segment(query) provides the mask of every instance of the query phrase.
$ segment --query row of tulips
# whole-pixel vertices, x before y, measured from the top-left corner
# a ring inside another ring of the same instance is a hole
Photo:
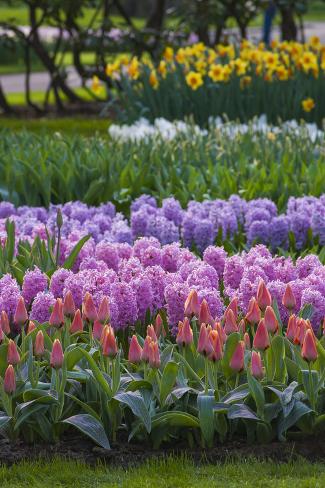
[[[262,280],[245,316],[240,309],[236,297],[231,301],[220,321],[213,320],[206,300],[200,302],[196,291],[191,289],[184,307],[184,318],[178,325],[176,335],[172,336],[163,311],[152,318],[153,324],[136,326],[115,332],[110,323],[109,301],[105,296],[97,309],[90,294],[86,295],[81,310],[76,308],[71,293],[55,302],[49,321],[41,324],[30,320],[23,299],[19,300],[12,325],[5,312],[1,312],[0,345],[1,406],[0,421],[1,433],[12,440],[19,438],[32,442],[39,440],[56,441],[69,429],[76,428],[106,450],[126,432],[128,438],[158,446],[165,442],[185,441],[190,445],[212,446],[216,442],[235,437],[263,442],[319,432],[325,426],[325,345],[324,326],[315,334],[309,321],[310,307],[305,307],[297,316],[293,312],[295,299],[289,284],[281,301],[290,313],[287,323],[281,321],[277,305]]]

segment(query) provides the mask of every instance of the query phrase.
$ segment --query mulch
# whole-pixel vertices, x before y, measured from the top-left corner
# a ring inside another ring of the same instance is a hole
[[[111,445],[112,449],[108,451],[96,446],[89,440],[83,437],[75,436],[69,436],[54,444],[37,443],[32,445],[19,441],[12,443],[5,439],[0,439],[0,464],[11,465],[24,460],[36,460],[40,459],[49,460],[60,457],[66,459],[82,461],[90,465],[95,465],[100,462],[111,465],[124,467],[137,465],[151,458],[163,458],[178,455],[185,455],[197,464],[208,463],[216,464],[231,459],[229,458],[244,460],[252,457],[259,460],[270,460],[280,463],[287,462],[302,457],[311,462],[325,462],[325,436],[308,438],[299,441],[275,442],[265,445],[256,444],[251,445],[238,441],[229,442],[210,449],[190,448],[185,445],[168,446],[155,450],[145,444],[131,444],[122,441]]]

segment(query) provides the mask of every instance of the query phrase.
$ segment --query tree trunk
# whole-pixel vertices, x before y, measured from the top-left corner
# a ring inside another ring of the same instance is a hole
[[[162,30],[164,21],[165,14],[166,0],[156,0],[153,10],[147,22],[147,28],[154,29],[160,32]]]
[[[297,37],[297,29],[294,17],[294,12],[292,8],[290,7],[282,7],[281,9],[280,7],[281,17],[281,30],[282,40],[289,41],[296,41]]]
[[[0,106],[2,109],[4,113],[9,114],[14,112],[13,108],[8,103],[3,90],[2,88],[1,81],[0,84]]]

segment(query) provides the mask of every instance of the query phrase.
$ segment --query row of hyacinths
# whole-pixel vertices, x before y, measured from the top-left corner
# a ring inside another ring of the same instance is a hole
[[[312,254],[298,258],[295,263],[290,257],[272,256],[271,252],[263,245],[254,246],[250,251],[228,256],[222,247],[209,246],[204,252],[202,259],[177,243],[163,246],[154,238],[143,238],[136,241],[134,245],[102,242],[96,245],[86,243],[79,256],[75,271],[61,268],[54,272],[50,279],[37,268],[25,272],[21,288],[9,273],[0,278],[0,311],[4,312],[12,322],[17,305],[22,297],[32,320],[42,323],[49,320],[53,306],[60,300],[64,301],[67,296],[71,296],[76,307],[80,308],[86,296],[91,296],[95,307],[99,307],[105,297],[109,300],[110,323],[116,330],[149,320],[159,312],[166,316],[166,322],[171,329],[175,330],[179,321],[183,318],[184,304],[190,292],[194,290],[198,296],[199,304],[206,303],[213,320],[220,320],[230,300],[236,299],[242,312],[246,314],[261,281],[266,284],[273,300],[277,303],[280,317],[284,323],[289,317],[288,309],[283,302],[283,296],[289,288],[294,298],[291,311],[296,314],[308,304],[312,304],[311,324],[317,332],[325,314],[325,268],[317,256]]]
[[[19,239],[32,239],[37,235],[46,240],[45,225],[50,231],[55,232],[57,208],[61,209],[63,216],[61,255],[62,262],[78,240],[87,233],[93,237],[82,253],[96,254],[97,259],[101,259],[101,246],[106,247],[103,242],[132,244],[139,237],[154,237],[163,245],[181,242],[187,247],[203,252],[207,247],[215,243],[216,239],[237,242],[251,246],[257,243],[263,243],[275,251],[279,248],[287,249],[293,239],[295,249],[300,250],[309,245],[311,240],[316,240],[321,246],[325,245],[325,194],[318,198],[312,197],[289,198],[286,211],[279,214],[275,204],[271,200],[264,198],[247,201],[234,194],[227,200],[207,200],[202,202],[190,201],[185,210],[174,197],[164,199],[159,207],[154,196],[142,195],[131,204],[129,222],[123,214],[116,212],[115,206],[110,202],[94,208],[80,202],[71,202],[58,206],[51,206],[49,210],[41,207],[28,207],[24,206],[16,208],[9,202],[0,202],[0,236],[5,238],[5,222],[7,217],[16,222],[16,234]]]

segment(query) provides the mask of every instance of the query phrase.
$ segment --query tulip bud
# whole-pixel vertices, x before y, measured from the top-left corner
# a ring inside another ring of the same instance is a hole
[[[184,312],[185,316],[191,317],[193,315],[197,317],[198,318],[199,317],[200,307],[198,295],[196,290],[191,290],[185,302],[184,308]]]
[[[34,352],[34,353],[36,357],[40,357],[44,355],[45,350],[44,343],[44,335],[41,329],[37,334],[35,339]]]
[[[236,372],[238,373],[242,371],[244,368],[244,359],[245,345],[243,341],[239,341],[235,349],[232,357],[230,361],[230,368]]]
[[[257,327],[253,342],[253,347],[256,349],[263,351],[269,347],[270,346],[270,342],[268,332],[265,324],[265,320],[263,318],[259,323],[258,327]]]
[[[92,334],[93,332],[93,337],[98,340],[102,340],[101,339],[103,332],[104,328],[102,323],[98,320],[96,320],[93,325],[93,329]]]
[[[73,320],[70,327],[70,333],[72,334],[83,331],[83,321],[81,315],[81,313],[79,309],[77,309],[74,316]]]
[[[297,323],[296,317],[293,313],[289,318],[286,334],[286,336],[290,341],[294,341],[294,339],[296,335]]]
[[[16,385],[15,372],[13,367],[10,363],[5,372],[3,387],[6,394],[10,395],[14,393],[16,389]]]
[[[272,298],[270,293],[266,286],[264,281],[262,279],[259,283],[257,291],[257,302],[261,310],[265,310],[267,306],[271,306],[272,302]]]
[[[199,320],[200,324],[204,323],[205,324],[213,324],[213,321],[208,304],[206,300],[204,299],[203,299],[200,306],[199,313]]]
[[[53,344],[52,350],[50,358],[50,364],[52,368],[59,369],[62,367],[64,358],[62,347],[61,343],[59,339],[55,339],[54,343]]]
[[[228,311],[228,310],[232,310],[235,316],[236,321],[237,320],[238,312],[238,298],[236,297],[234,297],[231,301],[227,307],[225,313],[225,317]]]
[[[190,325],[189,319],[185,316],[184,322],[179,322],[178,329],[178,335],[177,333],[176,341],[178,345],[182,345],[184,347],[193,343],[193,332]]]
[[[130,342],[129,352],[128,356],[128,360],[132,363],[137,364],[141,362],[142,354],[142,349],[139,343],[136,335],[133,335]]]
[[[301,318],[298,318],[296,324],[296,334],[294,339],[294,343],[298,345],[302,345],[304,340],[305,334],[308,328],[305,320]]]
[[[273,333],[277,332],[278,328],[279,328],[277,319],[274,311],[272,307],[268,306],[267,305],[265,312],[265,314],[264,318],[266,327],[268,331],[269,332]]]
[[[154,327],[156,335],[159,338],[162,333],[164,337],[166,334],[165,330],[163,326],[163,321],[160,314],[158,313],[156,317]]]
[[[0,325],[0,343],[2,343],[5,337],[5,335]]]
[[[157,341],[157,338],[153,325],[148,325],[147,328],[147,335],[150,336],[153,341]]]
[[[227,336],[225,332],[223,327],[222,327],[220,322],[215,322],[214,327],[215,331],[216,329],[222,342],[223,345],[226,342],[227,338]]]
[[[117,354],[118,350],[114,332],[113,328],[110,326],[105,326],[103,334],[104,334],[104,336],[102,346],[102,351],[104,356],[108,356],[110,358],[114,358]]]
[[[216,362],[222,359],[223,355],[223,349],[222,342],[218,333],[217,330],[211,330],[209,334],[209,340],[212,346],[212,350],[209,355],[208,357],[211,361]]]
[[[7,360],[8,364],[12,364],[14,366],[20,362],[20,355],[17,349],[16,343],[12,340],[10,339],[8,343],[7,356]]]
[[[159,368],[160,364],[160,356],[159,352],[158,343],[152,340],[149,346],[149,357],[148,362],[149,360],[149,366],[153,368]]]
[[[227,335],[229,335],[234,332],[238,332],[238,327],[236,322],[236,318],[234,313],[231,308],[226,312],[225,317],[225,321],[224,330]]]
[[[62,300],[59,297],[54,304],[52,312],[49,319],[49,324],[52,326],[59,327],[64,323],[63,306]]]
[[[296,304],[296,300],[291,287],[290,284],[287,284],[282,300],[282,304],[289,310],[293,310],[295,308]]]
[[[84,298],[84,300],[82,306],[83,314],[86,319],[91,322],[93,322],[98,319],[98,316],[96,308],[91,295],[87,292]]]
[[[200,331],[198,341],[197,352],[205,356],[209,356],[213,351],[212,345],[209,339],[208,334],[208,330],[205,324],[203,323],[202,322],[200,329]]]
[[[251,372],[253,376],[257,379],[261,380],[263,378],[264,374],[263,370],[262,361],[259,353],[255,351],[252,352],[251,363]]]
[[[308,329],[305,334],[302,347],[301,354],[304,359],[308,362],[315,362],[318,357],[318,353],[317,349],[315,336],[312,330]]]
[[[248,350],[252,349],[251,348],[251,342],[249,334],[246,332],[245,331],[243,339],[245,344],[245,348]]]
[[[240,323],[239,321],[239,325],[238,327],[239,331],[241,334],[245,334],[246,330],[246,323],[244,319],[241,319]]]
[[[2,329],[5,334],[9,334],[11,331],[8,316],[6,312],[4,311],[1,312],[0,320],[0,324]]]
[[[109,320],[110,313],[109,300],[107,296],[104,296],[99,306],[98,313],[98,320],[104,324],[105,323]]]
[[[152,341],[152,338],[149,336],[147,336],[144,342],[144,345],[142,351],[141,360],[145,362],[148,362],[149,360],[149,348]]]
[[[63,306],[63,312],[65,316],[69,317],[73,317],[75,313],[76,309],[75,303],[71,291],[69,290],[66,294],[64,299]]]
[[[253,296],[250,301],[248,306],[248,310],[246,315],[245,318],[248,322],[252,324],[256,324],[260,322],[261,314],[260,309],[256,300]]]
[[[27,311],[25,306],[25,302],[23,297],[19,297],[17,304],[16,309],[14,316],[14,323],[19,325],[23,325],[28,319],[28,316]]]
[[[27,332],[27,334],[29,334],[34,330],[36,329],[36,326],[34,322],[33,321],[29,321]]]

